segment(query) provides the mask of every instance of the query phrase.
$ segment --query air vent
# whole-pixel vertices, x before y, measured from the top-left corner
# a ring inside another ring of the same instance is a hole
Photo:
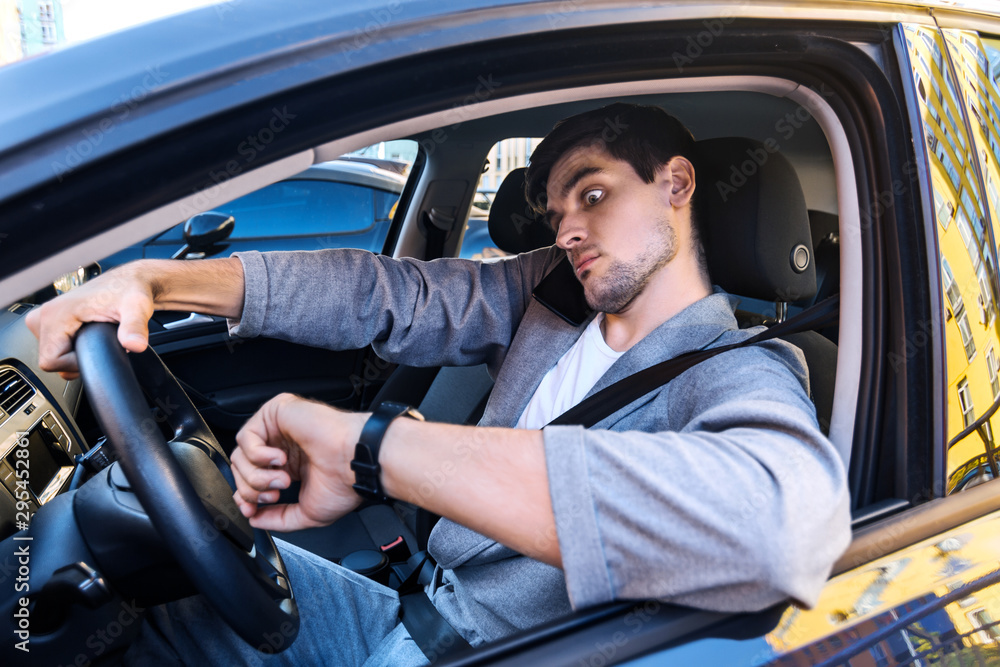
[[[16,412],[18,408],[30,399],[35,393],[35,389],[19,373],[8,367],[0,370],[0,408],[8,415]]]

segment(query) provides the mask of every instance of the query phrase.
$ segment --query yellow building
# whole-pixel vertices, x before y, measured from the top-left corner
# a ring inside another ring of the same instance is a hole
[[[987,74],[989,67],[981,42],[972,34],[979,47],[975,53],[963,42],[972,38],[957,32],[948,38],[959,41],[946,46],[937,30],[919,26],[906,26],[907,45],[916,82],[923,125],[929,173],[933,191],[941,264],[942,292],[946,316],[944,327],[948,386],[947,403],[949,447],[946,466],[949,492],[967,487],[989,474],[996,477],[996,470],[989,470],[986,453],[992,449],[994,427],[1000,427],[999,417],[985,421],[980,429],[970,430],[971,425],[991,409],[1000,396],[1000,379],[998,375],[1000,348],[1000,322],[997,317],[997,274],[988,249],[998,235],[995,214],[991,223],[990,215],[979,206],[980,164],[973,162],[977,145],[984,145],[982,136],[971,137],[963,121],[962,105],[979,93],[969,82],[975,81],[991,90],[993,84]],[[957,90],[953,84],[952,67],[963,73]],[[990,110],[987,118],[1000,119],[1000,110]]]
[[[817,606],[809,611],[794,606],[787,609],[779,624],[765,639],[778,656],[811,644],[825,643],[832,654],[839,645],[848,645],[847,637],[837,642],[836,634],[868,621],[875,627],[882,627],[904,616],[906,604],[946,615],[939,624],[950,629],[944,634],[926,620],[901,625],[896,635],[899,642],[911,644],[914,651],[925,650],[941,635],[954,633],[963,647],[988,646],[994,651],[1000,651],[1000,582],[967,593],[954,595],[960,588],[984,576],[994,574],[1000,569],[1000,513],[994,513],[965,525],[944,537],[936,536],[832,579],[825,588]],[[861,665],[870,655],[863,651],[851,665]],[[930,591],[934,593],[915,600],[914,591]]]
[[[0,66],[23,58],[20,15],[17,0],[0,0]]]

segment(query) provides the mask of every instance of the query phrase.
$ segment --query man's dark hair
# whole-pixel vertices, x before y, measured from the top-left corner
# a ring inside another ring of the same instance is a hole
[[[613,158],[627,162],[644,182],[652,184],[657,170],[676,156],[682,156],[694,162],[694,139],[689,130],[678,120],[659,107],[620,103],[615,103],[604,107],[581,113],[560,121],[532,153],[526,172],[526,196],[531,207],[539,213],[546,211],[546,186],[552,168],[566,153],[583,146],[596,146]],[[707,269],[698,221],[692,207],[691,219],[693,240],[703,269]]]

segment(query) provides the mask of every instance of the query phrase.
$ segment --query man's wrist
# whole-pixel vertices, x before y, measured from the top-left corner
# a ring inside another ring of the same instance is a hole
[[[195,311],[207,314],[239,319],[242,313],[245,287],[245,278],[242,264],[238,258],[230,257],[192,261],[161,259],[142,259],[119,267],[129,271],[129,277],[142,283],[149,291],[155,310]]]
[[[384,488],[382,481],[381,451],[383,443],[391,426],[402,418],[423,421],[423,416],[412,407],[401,403],[382,402],[373,412],[365,422],[354,450],[354,457],[349,466],[355,475],[354,490],[365,499],[380,501],[385,501],[389,497]]]

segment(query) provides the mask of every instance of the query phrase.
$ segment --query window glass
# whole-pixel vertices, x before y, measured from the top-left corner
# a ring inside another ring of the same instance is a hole
[[[370,188],[334,182],[303,180],[295,180],[276,183],[216,209],[234,216],[236,224],[231,239],[239,239],[302,235],[357,233],[371,228],[374,223],[374,193]]]
[[[399,193],[383,191],[375,191],[375,217],[376,221],[391,221],[395,211],[395,207],[399,199]]]
[[[997,359],[993,347],[991,347],[986,350],[987,370],[994,399],[1000,396],[1000,378],[998,378],[998,370]]]
[[[964,427],[968,427],[975,419],[975,414],[973,401],[969,387],[968,380],[964,378],[959,383],[957,389],[957,393],[962,414]]]
[[[473,200],[459,255],[464,258],[487,260],[496,259],[509,255],[497,247],[490,237],[488,226],[489,213],[495,193],[507,175],[515,169],[525,167],[532,151],[541,142],[541,138],[508,138],[497,143],[490,150],[487,157],[486,169],[480,178]]]
[[[212,210],[234,216],[234,228],[228,238],[208,248],[187,248],[186,259],[228,255],[236,251],[309,250],[338,247],[360,248],[374,252],[382,252],[391,224],[391,220],[417,150],[416,141],[392,141],[373,145],[331,161],[315,165],[296,175],[269,185],[229,202],[216,205]],[[180,223],[159,235],[99,261],[104,271],[131,259],[172,257],[185,248],[184,223]]]
[[[922,126],[917,136],[924,136],[927,164],[920,169],[929,175],[942,266],[940,288],[947,311],[943,315],[947,387],[946,468],[949,489],[956,488],[957,472],[986,453],[985,442],[978,432],[954,440],[971,423],[972,405],[977,404],[983,412],[994,402],[994,355],[977,354],[977,350],[997,350],[1000,343],[996,316],[996,230],[984,204],[986,191],[980,176],[981,150],[990,144],[976,135],[976,117],[993,119],[994,109],[988,102],[976,103],[974,112],[969,105],[970,95],[977,99],[988,84],[992,85],[978,58],[960,39],[975,33],[942,32],[930,26],[906,25],[904,31],[914,85],[920,87],[916,99]],[[955,81],[952,72],[973,75]]]
[[[944,40],[955,71],[961,73],[956,86],[949,86],[967,114],[970,139],[968,154],[972,174],[963,185],[957,219],[963,212],[983,246],[995,250],[997,238],[1000,233],[1000,198],[997,194],[997,182],[1000,177],[1000,100],[1000,40],[981,37],[973,31],[943,30]],[[988,346],[982,369],[970,368],[968,389],[972,398],[982,403],[984,411],[1000,398],[1000,385],[997,378],[996,342],[1000,333],[995,315],[997,279],[991,254],[983,254],[983,266],[977,273],[979,320],[985,332],[983,342]],[[962,456],[983,455],[990,439],[982,433],[992,434],[992,424],[987,422],[979,435],[969,435],[970,446],[964,448]],[[962,457],[949,457],[949,468],[966,462]],[[984,370],[989,387],[980,378]]]

